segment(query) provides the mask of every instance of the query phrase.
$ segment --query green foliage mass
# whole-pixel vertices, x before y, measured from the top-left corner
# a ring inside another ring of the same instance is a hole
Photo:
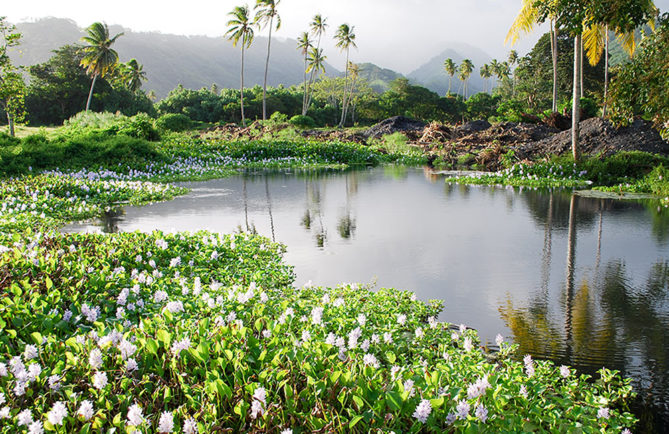
[[[190,118],[184,114],[176,113],[168,113],[163,115],[156,119],[155,124],[159,129],[171,131],[176,132],[180,132],[184,131],[188,129],[192,126],[192,122]]]
[[[291,117],[289,122],[293,125],[300,128],[314,128],[316,125],[314,119],[309,116],[298,115]]]

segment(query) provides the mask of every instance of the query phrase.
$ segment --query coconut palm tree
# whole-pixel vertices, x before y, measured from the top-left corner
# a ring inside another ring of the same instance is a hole
[[[119,33],[110,39],[108,27],[106,23],[95,22],[86,29],[87,35],[81,39],[89,45],[83,46],[83,51],[84,55],[80,63],[93,78],[86,105],[86,111],[89,110],[95,83],[98,77],[103,77],[113,70],[118,63],[119,56],[117,52],[111,48],[114,43],[124,33]]]
[[[468,59],[464,59],[461,64],[459,70],[459,78],[463,81],[464,89],[464,95],[465,101],[467,98],[467,83],[470,76],[473,71],[474,67],[473,63]]]
[[[254,37],[254,29],[253,22],[249,15],[249,9],[248,5],[235,7],[228,15],[232,18],[226,23],[229,28],[225,35],[233,42],[233,46],[236,46],[241,39],[241,84],[240,88],[241,94],[241,114],[242,126],[245,126],[244,103],[244,63],[245,49],[249,47],[253,41]]]
[[[488,64],[484,64],[480,69],[479,74],[480,72],[480,76],[484,79],[485,84],[484,89],[485,92],[488,92],[487,88],[488,80],[492,75],[490,66]]]
[[[349,70],[349,56],[351,47],[357,47],[355,40],[356,36],[354,32],[354,27],[347,24],[341,24],[339,27],[335,35],[336,45],[341,51],[346,51],[346,62],[345,81],[342,105],[342,115],[339,127],[343,128],[346,116],[347,106],[347,94]]]
[[[491,76],[496,76],[499,80],[500,76],[499,72],[500,70],[500,62],[496,59],[492,59],[489,65]],[[496,87],[497,82],[495,81],[491,87],[491,92],[494,87]]]
[[[451,86],[452,78],[455,74],[458,68],[451,58],[447,58],[444,62],[444,68],[446,72],[449,76],[449,85],[447,93],[447,95],[451,93]]]
[[[314,16],[310,25],[310,29],[311,35],[317,38],[316,51],[322,53],[320,50],[321,40],[326,31],[327,25],[327,19],[323,17],[319,14]],[[307,114],[309,106],[311,105],[311,100],[312,96],[311,91],[311,87],[315,78],[315,72],[312,68],[309,80],[306,104],[303,110],[303,115]]]
[[[132,92],[138,91],[142,87],[142,82],[147,80],[146,74],[143,70],[143,65],[139,64],[136,59],[133,58],[125,64],[126,66],[126,74],[125,80],[127,88]]]
[[[540,21],[540,15],[535,0],[522,0],[522,6],[505,39],[505,43],[510,42],[513,46],[517,41],[521,33],[530,33]],[[550,37],[552,58],[553,74],[553,88],[552,111],[557,111],[557,97],[558,89],[557,85],[558,41],[558,28],[555,14],[548,17],[550,24]],[[555,3],[557,0],[550,0]]]
[[[274,29],[278,31],[281,25],[281,19],[277,12],[277,8],[281,0],[256,0],[255,9],[259,9],[254,21],[262,28],[268,25],[269,29],[266,64],[265,67],[263,89],[263,121],[267,119],[266,112],[266,93],[269,61],[270,59],[271,46],[272,30]]]
[[[323,49],[319,49],[315,47],[312,47],[308,55],[308,61],[307,72],[311,73],[318,74],[318,72],[325,72],[325,68],[324,63],[327,57],[323,55]]]
[[[302,113],[304,113],[307,99],[307,66],[309,50],[312,47],[308,32],[303,32],[300,36],[297,41],[297,47],[301,52],[304,57],[304,68],[303,91],[303,98]]]

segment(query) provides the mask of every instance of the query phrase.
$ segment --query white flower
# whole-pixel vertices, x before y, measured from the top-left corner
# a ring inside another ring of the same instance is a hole
[[[325,342],[326,344],[334,346],[337,338],[335,334],[331,332],[330,332],[326,338]]]
[[[126,363],[126,369],[128,372],[132,372],[138,369],[138,365],[135,359],[131,358],[129,358]]]
[[[404,391],[408,393],[411,398],[412,395],[413,397],[415,393],[414,386],[414,381],[409,379],[405,381],[403,385]]]
[[[124,339],[120,342],[119,348],[121,352],[122,359],[125,360],[132,356],[137,350],[136,346],[130,342]]]
[[[424,332],[423,332],[422,328],[418,327],[415,331],[415,335],[416,339],[420,339],[424,336]]]
[[[190,418],[189,418],[184,422],[183,429],[184,434],[197,434],[198,432],[197,424],[194,419]]]
[[[263,408],[261,403],[257,401],[253,401],[252,405],[251,406],[251,417],[252,419],[256,419],[259,415],[262,416],[264,412]]]
[[[43,425],[41,421],[35,421],[30,424],[28,434],[44,434]]]
[[[5,363],[0,363],[0,377],[4,377],[8,376],[8,374],[7,367]]]
[[[47,415],[48,421],[53,425],[60,425],[63,423],[63,419],[67,416],[67,409],[65,405],[64,405],[62,401],[57,401]]]
[[[166,291],[160,290],[159,290],[155,292],[153,298],[154,302],[159,303],[160,303],[168,299],[168,295]]]
[[[29,409],[25,409],[18,414],[17,418],[17,422],[19,426],[26,426],[30,425],[33,421],[32,414],[30,410]]]
[[[0,410],[0,419],[6,419],[10,417],[10,409],[7,405]]]
[[[5,397],[4,393],[0,392],[0,405],[4,404],[6,400]]]
[[[456,407],[457,415],[458,418],[462,419],[466,419],[469,413],[471,407],[467,401],[463,400],[461,400]]]
[[[357,326],[355,329],[350,332],[349,331],[348,340],[348,346],[351,350],[357,347],[357,342],[362,333],[361,329]]]
[[[93,377],[93,385],[96,389],[100,390],[104,388],[108,383],[107,374],[104,372],[96,372]]]
[[[57,375],[53,375],[48,378],[49,389],[57,391],[61,388],[60,380],[60,377]]]
[[[463,347],[466,352],[469,352],[473,349],[473,345],[472,341],[470,337],[466,337],[464,340]]]
[[[392,343],[393,341],[392,334],[389,332],[385,332],[383,336],[383,339],[385,343]]]
[[[323,307],[317,307],[313,308],[311,313],[312,323],[315,325],[321,325],[322,323],[322,316],[324,309]]]
[[[253,397],[254,399],[259,401],[266,405],[266,391],[264,387],[258,387],[254,392]]]
[[[407,316],[404,314],[400,314],[397,316],[397,320],[398,324],[403,325],[406,323]]]
[[[92,403],[88,400],[84,400],[77,411],[77,415],[82,418],[86,421],[90,420],[94,413],[94,408]]]
[[[143,423],[144,419],[141,408],[137,404],[133,404],[128,410],[127,416],[128,424],[135,427],[139,426]]]
[[[178,341],[172,344],[171,351],[173,355],[177,357],[180,356],[181,351],[190,349],[191,344],[191,340],[187,337],[179,341]]]
[[[468,399],[474,399],[484,394],[487,389],[490,385],[487,379],[487,375],[477,380],[475,383],[474,383],[469,386],[467,390],[468,394]]]
[[[525,398],[529,397],[528,396],[528,393],[526,388],[525,385],[521,385],[520,390],[520,394]]]
[[[99,349],[95,348],[90,352],[89,359],[89,363],[93,369],[99,369],[102,365],[103,364],[102,355],[101,351]]]
[[[359,314],[357,317],[357,321],[361,327],[364,327],[366,323],[367,318],[366,317],[364,314]]]
[[[38,350],[36,346],[34,345],[26,345],[24,353],[24,357],[27,361],[28,360],[34,359],[38,357]]]
[[[345,303],[344,299],[342,297],[338,297],[333,303],[333,306],[336,307],[340,307],[344,305]]]
[[[467,328],[464,324],[460,324],[459,329],[459,330],[461,334],[465,332]]]
[[[570,371],[568,367],[564,365],[563,365],[559,367],[560,373],[563,378],[567,378],[570,374]]]
[[[417,407],[413,415],[416,419],[422,423],[426,422],[432,410],[432,408],[429,400],[422,400]]]
[[[379,363],[377,359],[374,355],[370,354],[365,354],[363,358],[363,363],[368,366],[373,366],[371,367],[377,368],[379,367]]]
[[[159,421],[158,432],[163,433],[169,433],[173,432],[174,426],[173,416],[171,412],[166,411],[162,413]]]
[[[438,325],[439,324],[438,322],[434,316],[430,316],[428,319],[428,323],[429,323],[431,329],[435,329]]]
[[[302,332],[301,339],[304,343],[305,342],[309,341],[311,338],[310,332],[307,330],[305,330]]]
[[[598,418],[602,419],[609,419],[610,415],[610,411],[609,408],[604,407],[599,409],[598,408],[597,416]]]
[[[31,381],[35,381],[40,375],[42,371],[42,369],[40,365],[36,363],[29,365],[28,370],[28,380]]]
[[[369,339],[365,339],[362,343],[361,345],[361,349],[366,352],[369,349],[370,343]]]
[[[286,429],[282,431],[281,430],[281,434],[293,434],[293,433],[292,429]]]
[[[497,334],[495,340],[497,346],[501,347],[504,340],[503,336],[501,334]]]

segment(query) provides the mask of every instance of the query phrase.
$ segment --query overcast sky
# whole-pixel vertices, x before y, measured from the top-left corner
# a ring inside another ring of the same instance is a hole
[[[478,47],[495,58],[505,58],[511,47],[504,45],[504,38],[521,4],[521,0],[282,0],[279,6],[282,28],[276,33],[277,37],[294,38],[307,29],[313,15],[319,13],[326,17],[330,26],[325,47],[328,60],[335,65],[343,59],[336,51],[331,39],[338,25],[346,23],[355,27],[358,49],[351,53],[354,62],[369,62],[407,74],[450,46],[451,41],[462,42]],[[222,36],[226,30],[227,15],[235,6],[243,4],[245,0],[220,0],[216,1],[192,0],[184,2],[145,0],[119,0],[101,3],[79,0],[25,0],[14,2],[4,2],[0,14],[6,15],[11,22],[25,21],[48,16],[73,19],[83,28],[95,21],[105,21],[108,25],[117,24],[136,31],[157,31],[176,34]],[[524,38],[514,47],[521,55],[526,53],[541,35],[543,28]],[[655,3],[663,13],[669,10],[669,0],[656,0]]]

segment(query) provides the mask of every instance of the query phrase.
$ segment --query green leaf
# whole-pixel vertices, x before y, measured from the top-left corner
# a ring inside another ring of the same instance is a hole
[[[394,411],[399,411],[401,410],[403,401],[399,393],[394,391],[386,394],[386,404],[387,402],[389,408]]]
[[[34,343],[38,345],[41,345],[43,340],[42,335],[38,332],[34,332],[30,335]]]
[[[441,407],[444,403],[444,398],[442,397],[439,398],[430,400],[431,407],[434,409]]]
[[[146,348],[149,353],[155,355],[157,355],[157,350],[158,352],[159,345],[157,341],[153,339],[149,339],[146,343]]]
[[[349,423],[349,429],[353,429],[358,422],[363,419],[363,416],[361,415],[356,415],[358,416],[353,417]]]
[[[165,330],[161,329],[157,331],[156,336],[158,341],[162,343],[165,349],[169,350],[171,341],[171,337],[170,333]]]
[[[45,280],[46,289],[49,290],[53,287],[53,283],[49,276],[47,276],[46,275]]]

